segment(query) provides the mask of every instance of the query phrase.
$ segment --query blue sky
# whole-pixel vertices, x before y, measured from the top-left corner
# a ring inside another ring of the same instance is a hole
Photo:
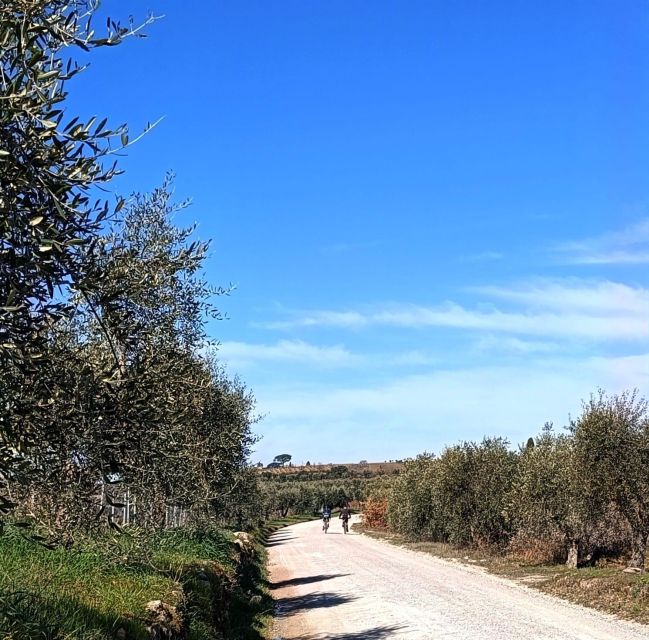
[[[198,236],[214,240],[207,273],[214,284],[237,283],[236,293],[219,302],[231,319],[210,325],[210,335],[221,342],[221,358],[254,390],[263,419],[254,462],[287,452],[298,462],[375,460],[407,457],[460,440],[498,434],[520,443],[551,419],[560,427],[579,411],[581,399],[601,386],[613,393],[632,386],[649,392],[649,7],[644,1],[452,2],[178,2],[155,0],[138,6],[165,17],[146,29],[150,37],[93,55],[91,68],[70,87],[73,108],[128,122],[134,131],[163,115],[164,121],[121,160],[126,173],[113,186],[121,192],[154,188],[167,170],[175,170],[177,196],[194,200],[180,222],[198,221]],[[134,11],[133,2],[105,0],[102,11],[121,18]]]

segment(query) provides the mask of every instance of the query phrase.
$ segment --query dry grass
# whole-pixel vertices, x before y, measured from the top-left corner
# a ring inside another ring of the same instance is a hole
[[[566,571],[564,575],[559,575],[553,580],[543,584],[540,588],[545,592],[564,598],[583,605],[597,608],[637,622],[649,624],[649,576],[623,573],[619,568],[611,569],[594,568],[596,569],[582,569],[575,571]]]

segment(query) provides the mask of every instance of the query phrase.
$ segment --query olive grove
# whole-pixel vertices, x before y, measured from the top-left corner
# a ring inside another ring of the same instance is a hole
[[[535,437],[515,451],[501,438],[486,438],[480,443],[470,442],[448,447],[438,456],[424,454],[408,462],[400,475],[380,483],[369,483],[367,491],[372,522],[389,528],[410,538],[445,542],[461,546],[481,546],[510,551],[531,561],[564,562],[574,567],[595,562],[600,556],[625,557],[630,568],[643,569],[648,535],[649,455],[649,415],[646,402],[636,392],[610,396],[600,391],[583,404],[581,415],[562,433],[556,433],[550,423]]]

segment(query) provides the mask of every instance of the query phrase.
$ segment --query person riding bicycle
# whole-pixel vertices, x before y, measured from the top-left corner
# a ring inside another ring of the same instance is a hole
[[[342,523],[344,532],[347,533],[348,529],[348,524],[351,514],[349,508],[346,506],[341,509],[339,516],[339,519],[342,519]]]
[[[325,505],[323,508],[322,512],[323,524],[323,530],[327,531],[326,530],[328,527],[331,515],[331,510],[329,506]]]

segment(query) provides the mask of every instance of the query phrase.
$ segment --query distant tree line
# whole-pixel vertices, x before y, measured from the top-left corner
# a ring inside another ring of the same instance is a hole
[[[356,467],[351,467],[344,465],[333,465],[327,469],[306,466],[298,469],[294,468],[290,473],[280,473],[272,471],[280,467],[276,466],[270,466],[275,463],[270,463],[266,468],[258,470],[258,475],[261,479],[279,482],[314,481],[333,479],[361,478],[366,479],[374,478],[378,475],[384,475],[386,472],[378,470],[372,470],[368,468]],[[394,470],[389,472],[396,476],[400,470]]]
[[[354,502],[362,501],[365,496],[365,481],[361,479],[351,479],[347,480],[334,480],[277,482],[270,480],[260,482],[263,499],[265,518],[282,517],[291,514],[317,514],[326,505],[332,508],[342,507]]]
[[[644,565],[649,526],[649,418],[646,401],[635,392],[609,396],[600,391],[585,402],[580,417],[571,422],[564,433],[556,433],[550,424],[517,451],[512,450],[503,438],[485,438],[481,443],[467,442],[448,447],[438,456],[424,454],[408,462],[404,471],[396,477],[371,481],[367,488],[365,512],[368,525],[387,527],[410,538],[431,540],[461,545],[498,547],[537,561],[563,561],[574,567],[594,562],[601,556],[626,556],[629,567],[641,570]]]

